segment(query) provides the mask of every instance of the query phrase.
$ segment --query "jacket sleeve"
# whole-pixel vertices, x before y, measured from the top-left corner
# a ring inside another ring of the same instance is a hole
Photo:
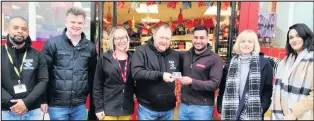
[[[273,72],[277,72],[277,70],[278,66],[281,61],[280,59],[274,57],[268,56],[264,56],[269,62],[273,70]],[[274,76],[277,76],[275,74],[277,73],[274,73]]]
[[[314,90],[313,77],[311,77],[312,82],[311,83],[311,87],[309,93],[309,95],[308,95],[294,105],[291,109],[292,113],[298,118],[299,118],[305,114],[303,113],[305,113],[310,110],[313,110],[313,104],[314,96],[314,92],[313,92]]]
[[[103,80],[107,80],[105,78],[107,75],[104,73],[103,68],[102,59],[100,58],[97,63],[96,69],[95,72],[93,87],[92,96],[94,99],[93,98],[95,109],[95,111],[96,113],[104,111],[103,102],[104,104],[103,89],[103,82],[104,84]]]
[[[271,102],[273,87],[273,69],[270,64],[267,64],[263,71],[265,72],[265,80],[263,80],[264,82],[262,96],[261,101],[261,105],[263,110],[263,114],[269,109]]]
[[[132,76],[134,80],[145,80],[156,81],[163,80],[163,73],[158,71],[150,71],[146,69],[145,60],[146,62],[148,58],[145,58],[145,53],[144,46],[141,46],[137,48],[132,57],[132,62],[131,66],[132,70]]]
[[[196,90],[203,91],[215,91],[217,89],[219,85],[221,80],[223,67],[222,63],[222,59],[218,56],[216,58],[214,63],[210,69],[209,78],[209,80],[200,80],[192,79],[192,88]]]
[[[38,59],[39,61],[37,73],[37,83],[33,89],[27,97],[23,99],[24,102],[27,108],[29,108],[36,100],[40,100],[40,98],[44,93],[46,90],[46,88],[48,80],[48,72],[47,65],[44,54],[40,52],[39,51]]]
[[[230,65],[225,65],[223,69],[223,72],[221,82],[219,86],[219,91],[217,99],[217,109],[220,114],[221,112],[222,106],[222,102],[225,89],[226,81],[227,81],[227,77],[229,66]]]
[[[15,104],[9,101],[14,98],[2,87],[1,92],[1,106],[4,108],[9,108]]]
[[[44,53],[47,64],[48,72],[48,76],[49,78],[47,79],[50,79],[52,75],[53,61],[55,57],[55,48],[53,44],[53,43],[50,42],[54,40],[47,40],[44,45],[43,50],[42,52]],[[44,93],[42,97],[42,101],[40,101],[44,104],[47,104],[48,102],[48,98],[50,94],[49,92],[50,90],[49,91],[49,86],[47,86],[46,91],[44,91]],[[48,81],[47,85],[51,85],[50,84],[50,81]]]

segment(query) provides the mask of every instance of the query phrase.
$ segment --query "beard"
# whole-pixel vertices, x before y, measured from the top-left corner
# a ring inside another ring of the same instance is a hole
[[[198,49],[194,47],[195,49],[195,50],[199,51],[203,51],[203,50],[207,49],[207,45],[204,45],[202,48]]]
[[[16,44],[19,45],[23,44],[26,40],[26,38],[25,40],[23,36],[17,36],[15,35],[12,37],[9,38]]]

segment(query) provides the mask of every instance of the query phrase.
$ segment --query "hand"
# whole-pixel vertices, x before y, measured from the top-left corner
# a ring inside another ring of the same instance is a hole
[[[48,104],[41,104],[41,110],[43,113],[47,113],[48,111]]]
[[[297,119],[295,115],[292,113],[289,114],[285,116],[284,116],[283,120],[296,120]]]
[[[105,114],[103,110],[102,112],[100,112],[96,113],[97,118],[100,120],[102,120],[105,116]]]
[[[192,79],[189,77],[184,76],[184,77],[179,78],[179,80],[180,80],[182,85],[187,85],[192,84]]]
[[[28,109],[27,108],[24,103],[22,99],[16,99],[12,100],[9,100],[13,103],[17,103],[11,107],[10,106],[11,111],[17,114],[18,115],[22,115],[26,113]]]
[[[163,80],[167,82],[173,82],[174,81],[174,77],[173,79],[172,74],[164,72],[163,75]]]

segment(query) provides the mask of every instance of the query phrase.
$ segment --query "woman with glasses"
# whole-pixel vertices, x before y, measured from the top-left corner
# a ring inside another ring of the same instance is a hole
[[[130,120],[131,115],[132,115],[134,110],[133,108],[134,104],[133,99],[133,88],[131,87],[135,84],[128,84],[130,83],[134,83],[131,76],[130,69],[131,58],[131,54],[128,50],[130,40],[126,30],[121,27],[114,27],[109,35],[109,50],[100,57],[97,63],[94,80],[93,96],[94,100],[95,110],[97,116],[99,120]]]
[[[313,120],[313,103],[314,99],[313,88],[313,69],[314,37],[314,33],[304,24],[295,24],[289,28],[287,35],[286,46],[286,51],[287,55],[284,60],[280,61],[277,69],[276,78],[276,82],[274,88],[272,103],[272,120]]]

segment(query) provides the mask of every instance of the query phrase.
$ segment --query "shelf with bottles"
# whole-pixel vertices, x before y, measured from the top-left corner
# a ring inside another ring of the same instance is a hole
[[[174,41],[181,40],[188,41],[192,41],[193,37],[193,35],[191,34],[187,34],[185,35],[178,35],[172,36],[171,40]],[[143,43],[144,42],[150,39],[152,36],[144,36],[146,37],[141,37],[140,41]]]

